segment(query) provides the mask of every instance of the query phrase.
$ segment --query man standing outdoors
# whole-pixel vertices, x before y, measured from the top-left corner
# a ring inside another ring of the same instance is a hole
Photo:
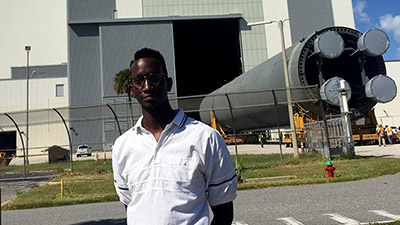
[[[387,125],[385,127],[385,131],[387,135],[389,143],[390,143],[391,146],[393,141],[392,139],[392,136],[393,132],[391,127]]]
[[[377,131],[378,137],[379,148],[381,145],[382,143],[384,147],[386,146],[385,141],[385,129],[381,126],[383,125],[379,125],[379,127]]]
[[[168,76],[164,58],[159,52],[148,48],[144,48],[136,52],[130,66],[132,82],[132,93],[142,107],[142,115],[134,126],[117,139],[113,147],[113,159],[114,181],[116,190],[121,202],[126,205],[128,225],[152,225],[165,224],[176,225],[180,224],[195,225],[209,225],[209,205],[214,213],[211,225],[220,225],[231,224],[233,219],[233,201],[236,196],[237,180],[233,163],[224,141],[217,131],[200,122],[186,116],[182,110],[173,110],[168,100],[168,92],[172,87],[172,79]]]
[[[264,137],[262,133],[260,133],[258,137],[261,147],[262,149],[263,147],[263,141]]]

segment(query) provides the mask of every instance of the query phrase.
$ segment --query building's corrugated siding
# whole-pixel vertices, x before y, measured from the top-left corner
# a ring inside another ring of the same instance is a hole
[[[288,7],[292,42],[295,43],[315,31],[321,30],[323,28],[334,26],[334,21],[331,2],[330,0],[288,0]]]
[[[103,81],[102,88],[103,103],[112,103],[120,100],[115,98],[116,94],[113,89],[113,81],[115,74],[124,69],[129,68],[129,63],[133,58],[136,51],[142,48],[147,47],[155,49],[161,52],[165,58],[169,75],[175,80],[175,74],[174,51],[173,40],[172,21],[164,21],[166,22],[148,23],[126,23],[118,25],[114,24],[100,25],[101,55],[101,69]],[[113,119],[103,121],[104,131],[104,142],[112,143],[119,135],[117,126],[114,123]],[[126,125],[121,127],[123,133],[129,126],[127,123],[127,118],[121,118],[121,125]],[[136,121],[141,112],[137,112],[138,106],[137,103],[134,108]],[[175,95],[175,87],[170,94]],[[120,115],[121,111],[116,113]]]
[[[100,55],[98,24],[86,24],[84,25],[70,25],[69,30],[69,40],[70,44],[69,53],[69,62],[68,66],[69,70],[69,91],[70,95],[69,102],[69,106],[72,107],[86,105],[102,104],[101,91]],[[70,122],[70,126],[74,128],[80,135],[72,135],[74,147],[79,144],[102,143],[102,125],[101,121],[85,121],[81,122]],[[90,112],[97,113],[94,109],[92,111],[76,110],[70,110],[70,119],[79,118],[83,118],[82,114],[87,113],[89,118],[91,117]],[[94,149],[101,149],[101,145],[92,145]]]
[[[56,78],[67,77],[67,65],[65,64],[61,64],[59,65],[37,66],[31,66],[29,67],[29,71],[30,79],[45,78]],[[26,79],[26,67],[11,67],[11,79]]]
[[[124,69],[129,68],[129,64],[132,59],[136,51],[142,48],[147,47],[155,49],[161,52],[165,58],[169,75],[175,80],[175,74],[174,51],[173,40],[172,21],[164,21],[166,22],[148,23],[128,23],[119,25],[113,24],[100,26],[102,64],[103,86],[103,96],[114,96],[116,95],[113,89],[113,81],[115,74]],[[170,93],[175,94],[175,88]]]
[[[265,38],[265,30],[263,26],[253,27],[250,31],[247,26],[247,22],[256,22],[264,20],[263,7],[262,0],[236,0],[234,1],[218,0],[211,1],[207,0],[187,0],[183,1],[177,0],[149,0],[143,2],[143,17],[175,16],[174,15],[184,16],[219,15],[226,15],[236,13],[241,13],[244,19],[240,24],[240,28],[242,44],[243,67],[245,72],[267,59],[267,48]]]
[[[101,88],[100,59],[99,37],[98,32],[98,24],[90,24],[88,25],[81,25],[79,26],[71,25],[69,29],[70,40],[69,57],[69,65],[68,63],[69,70],[70,96],[70,106],[101,104]]]
[[[68,6],[67,15],[68,21],[87,20],[98,19],[113,18],[113,10],[116,10],[115,0],[68,0]]]

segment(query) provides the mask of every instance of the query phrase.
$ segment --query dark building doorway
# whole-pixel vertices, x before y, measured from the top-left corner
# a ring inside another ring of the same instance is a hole
[[[176,67],[177,97],[185,96],[207,94],[217,89],[223,85],[229,82],[242,73],[241,55],[239,37],[239,19],[206,19],[202,20],[188,20],[174,21],[173,26]]]
[[[241,52],[239,34],[239,19],[213,19],[191,20],[182,20],[173,22],[174,43],[175,57],[177,97],[208,94],[234,79],[242,73]],[[202,98],[178,100],[179,107],[187,111],[198,111]],[[198,112],[188,113],[188,115],[196,119],[200,119]]]
[[[5,152],[7,157],[10,157],[16,154],[16,131],[3,131],[5,132],[0,132],[0,152]]]

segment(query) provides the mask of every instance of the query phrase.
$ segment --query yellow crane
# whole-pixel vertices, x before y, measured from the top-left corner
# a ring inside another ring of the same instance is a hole
[[[211,127],[219,132],[224,139],[226,144],[233,144],[235,143],[235,139],[234,136],[228,135],[225,133],[221,126],[218,122],[215,116],[214,110],[212,110],[210,111],[211,121]],[[244,141],[242,138],[238,137],[236,137],[236,143],[244,143]]]

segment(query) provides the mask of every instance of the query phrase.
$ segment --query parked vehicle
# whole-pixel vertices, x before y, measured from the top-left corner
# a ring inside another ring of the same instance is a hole
[[[91,156],[91,147],[90,147],[87,145],[79,145],[77,149],[76,150],[76,156],[79,157],[83,155]]]
[[[391,126],[393,133],[396,134],[400,132],[400,129],[399,131],[400,126],[399,128],[398,128],[394,126]]]

